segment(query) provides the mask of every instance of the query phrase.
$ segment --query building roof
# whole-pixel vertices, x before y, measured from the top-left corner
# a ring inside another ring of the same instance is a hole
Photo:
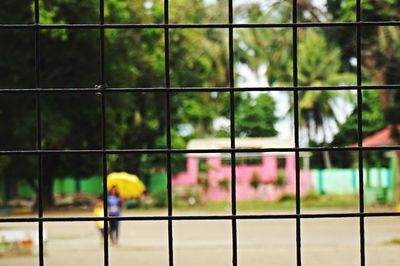
[[[248,149],[277,148],[294,148],[294,145],[292,141],[286,139],[282,139],[274,137],[270,137],[268,138],[235,138],[235,144],[236,148],[243,149]],[[187,146],[188,149],[229,149],[231,146],[230,138],[207,138],[203,139],[196,139],[190,140]]]
[[[387,127],[363,139],[363,146],[370,147],[377,147],[382,146],[397,145],[396,141],[392,138],[392,126],[387,126]],[[398,125],[397,126],[397,130],[400,131],[400,124]],[[353,144],[353,146],[357,146],[357,144]]]

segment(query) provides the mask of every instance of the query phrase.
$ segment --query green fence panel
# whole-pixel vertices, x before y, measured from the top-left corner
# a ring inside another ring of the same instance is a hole
[[[358,185],[358,179],[356,185],[357,187],[354,187],[354,179],[353,181],[354,169],[318,169],[312,171],[312,176],[315,189],[320,193],[343,194],[350,194],[357,193],[358,189],[357,190]]]
[[[18,182],[17,189],[18,196],[24,198],[28,199],[32,199],[35,198],[36,194],[35,191],[24,181],[22,180]]]
[[[69,177],[61,179],[56,179],[54,183],[54,193],[56,194],[65,193],[63,194],[76,193],[77,191],[77,186],[79,181],[80,183],[80,192],[95,196],[96,196],[102,193],[102,177],[98,176],[92,176],[94,177],[84,178],[79,180],[71,177]]]
[[[67,177],[67,178],[58,179],[58,178],[55,180],[53,188],[55,193],[63,193],[67,194],[70,193],[74,193],[75,191],[76,186],[75,179],[71,177]]]
[[[358,169],[317,169],[312,171],[312,175],[314,187],[321,194],[325,193],[341,195],[350,194],[356,194],[359,192]],[[367,169],[364,169],[364,176],[365,198],[367,204],[376,203],[393,202],[395,199],[393,175],[393,171],[391,169],[383,168],[371,168]]]
[[[80,180],[81,184],[81,192],[91,195],[96,196],[100,195],[102,192],[103,187],[102,182],[102,177],[98,176],[93,176],[93,177],[82,179]]]
[[[158,173],[160,174],[154,174],[150,176],[150,182],[149,191],[152,192],[162,191],[166,189],[167,187],[167,175],[162,173]]]

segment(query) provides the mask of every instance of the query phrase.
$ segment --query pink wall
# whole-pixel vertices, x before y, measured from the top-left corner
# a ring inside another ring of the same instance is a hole
[[[172,184],[175,185],[190,185],[197,184],[198,172],[198,159],[194,157],[187,157],[186,160],[186,170],[187,171],[178,173],[177,175],[173,177]]]
[[[295,193],[296,189],[295,166],[295,158],[293,154],[285,157],[285,173],[287,181],[286,185],[282,187],[278,187],[272,184],[278,174],[278,161],[276,156],[268,155],[262,156],[262,163],[258,165],[236,165],[236,194],[237,200],[242,200],[259,198],[269,200],[276,200],[283,192]],[[208,172],[209,182],[209,187],[205,193],[204,198],[210,200],[228,200],[231,196],[230,190],[223,189],[217,185],[220,179],[230,179],[231,175],[231,165],[223,165],[220,157],[209,157],[206,162],[210,167]],[[173,186],[185,186],[198,184],[198,158],[192,157],[187,157],[186,164],[186,172],[182,172],[172,178]],[[300,193],[303,194],[309,190],[312,185],[311,180],[311,171],[302,170],[300,174]],[[253,175],[258,174],[262,184],[255,190],[250,184]]]

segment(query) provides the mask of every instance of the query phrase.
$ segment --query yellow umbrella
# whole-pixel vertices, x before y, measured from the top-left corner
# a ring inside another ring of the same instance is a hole
[[[141,196],[144,192],[146,188],[142,181],[135,175],[124,172],[112,172],[107,177],[107,189],[110,190],[114,186],[116,186],[119,193],[120,197],[125,198],[137,198]]]

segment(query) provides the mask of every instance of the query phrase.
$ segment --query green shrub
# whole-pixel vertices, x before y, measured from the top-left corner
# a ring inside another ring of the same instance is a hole
[[[224,178],[219,180],[218,183],[218,187],[223,188],[221,189],[229,190],[230,185],[230,181],[228,177],[224,177]]]
[[[204,173],[200,173],[199,176],[198,182],[201,187],[206,191],[208,190],[210,184],[209,183],[208,175]]]
[[[199,168],[198,168],[200,173],[208,173],[208,172],[211,168],[211,166],[205,161],[207,160],[201,159],[199,161]]]
[[[260,173],[259,175],[258,171],[254,171],[252,174],[250,182],[250,185],[255,189],[257,189],[261,183]]]
[[[320,199],[321,197],[321,195],[313,189],[309,190],[303,197],[303,200],[308,201],[315,201]]]
[[[273,186],[274,185],[278,187],[282,187],[286,185],[287,183],[287,179],[285,173],[285,171],[283,170],[278,170],[278,174],[276,178],[273,182]]]
[[[152,201],[152,205],[157,208],[163,208],[167,207],[168,203],[168,195],[166,190],[164,190],[160,191],[152,192],[150,196],[151,196]]]
[[[284,192],[281,196],[278,201],[281,202],[290,201],[294,201],[296,198],[295,194],[287,192]]]

